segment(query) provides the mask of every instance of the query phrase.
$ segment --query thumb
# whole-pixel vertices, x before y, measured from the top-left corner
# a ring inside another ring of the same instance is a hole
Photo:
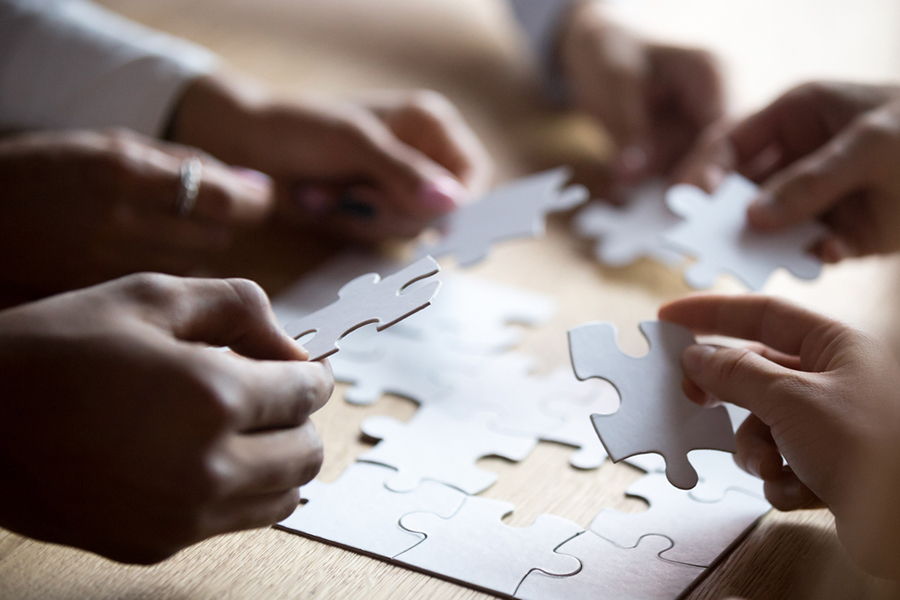
[[[306,360],[309,354],[286,334],[275,317],[265,292],[254,282],[241,279],[208,279],[182,278],[151,274],[143,274],[124,278],[120,292],[135,305],[142,318],[180,340],[229,347],[241,355],[262,360]]]
[[[813,153],[796,162],[771,178],[765,183],[761,194],[748,209],[748,220],[752,227],[764,230],[778,229],[798,224],[821,215],[848,194],[858,190],[866,182],[877,147],[864,124],[858,122]]]
[[[682,356],[682,366],[687,377],[705,392],[723,401],[748,409],[766,424],[771,424],[773,411],[784,403],[775,390],[775,384],[787,377],[796,376],[797,372],[781,366],[746,348],[725,348],[703,345],[693,345],[686,348]]]

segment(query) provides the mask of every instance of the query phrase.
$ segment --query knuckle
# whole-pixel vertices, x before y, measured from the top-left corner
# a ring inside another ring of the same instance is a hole
[[[157,273],[144,272],[130,275],[120,280],[126,295],[137,303],[158,306],[167,306],[176,301],[179,296],[178,290],[173,277]]]
[[[416,111],[427,117],[435,117],[455,113],[456,109],[452,104],[444,95],[432,90],[424,89],[418,89],[409,93],[406,99],[406,103],[407,107]]]
[[[751,366],[754,359],[754,354],[749,348],[741,348],[739,349],[720,351],[722,359],[717,362],[714,374],[715,381],[722,385],[733,383],[735,379],[740,378]]]
[[[260,285],[253,281],[246,279],[235,278],[225,280],[226,284],[230,287],[237,297],[238,303],[245,315],[252,317],[257,317],[263,315],[268,315],[270,308],[270,303],[267,295]]]

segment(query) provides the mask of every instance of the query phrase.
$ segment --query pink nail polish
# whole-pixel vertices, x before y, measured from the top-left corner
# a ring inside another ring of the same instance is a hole
[[[321,214],[327,211],[330,199],[327,193],[320,188],[311,186],[304,186],[297,189],[294,196],[295,202],[302,208],[316,214]]]
[[[267,175],[259,171],[242,167],[232,167],[232,171],[245,179],[248,184],[263,190],[269,190],[272,185],[272,179]]]
[[[423,205],[440,213],[446,213],[453,210],[459,206],[467,195],[465,188],[453,178],[444,176],[431,181],[426,182],[422,184],[418,191],[418,197]]]

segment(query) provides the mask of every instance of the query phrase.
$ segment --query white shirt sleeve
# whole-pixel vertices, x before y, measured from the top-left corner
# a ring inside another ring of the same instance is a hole
[[[555,62],[554,51],[562,17],[575,0],[510,0],[512,8],[540,65],[547,93],[553,101],[562,102],[565,98],[565,86]]]
[[[144,27],[84,0],[0,0],[0,130],[124,127],[148,135],[161,135],[175,102],[188,81],[214,70],[218,61],[216,56],[204,48]]]

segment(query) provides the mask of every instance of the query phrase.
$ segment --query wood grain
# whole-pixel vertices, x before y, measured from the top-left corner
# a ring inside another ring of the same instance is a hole
[[[456,102],[494,154],[501,181],[537,166],[573,163],[596,190],[606,181],[601,162],[610,149],[603,132],[581,117],[553,112],[543,102],[502,2],[483,0],[346,0],[268,1],[210,0],[104,0],[104,4],[142,22],[188,38],[213,48],[232,64],[289,91],[314,90],[332,93],[371,87],[430,87],[443,92]],[[155,567],[126,567],[80,551],[41,543],[0,531],[0,598],[45,600],[82,598],[121,599],[167,598],[176,600],[286,598],[480,598],[488,595],[278,530],[263,529],[210,539]],[[496,251],[490,260],[470,271],[476,276],[552,294],[560,303],[560,311],[547,326],[527,331],[521,350],[537,357],[543,373],[567,362],[565,330],[586,321],[604,319],[618,324],[622,349],[637,355],[647,348],[636,327],[638,321],[654,318],[659,304],[689,292],[677,273],[645,261],[624,269],[605,269],[589,260],[585,245],[568,234],[565,219],[556,219],[545,240],[509,243]],[[818,510],[770,515],[687,597],[702,600],[739,596],[757,599],[798,598],[888,598],[897,590],[860,574],[849,562],[837,541],[830,513]],[[571,448],[542,442],[529,458],[517,464],[485,458],[479,465],[498,473],[499,481],[482,495],[512,502],[518,507],[508,522],[521,527],[545,511],[587,525],[598,510],[607,507],[639,512],[644,502],[624,497],[624,489],[641,474],[630,466],[607,464],[597,471],[579,471],[566,464]],[[860,325],[886,332],[896,331],[897,260],[876,258],[828,268],[820,281],[802,284],[780,274],[768,290]],[[217,268],[217,274],[255,277],[274,295],[310,266],[336,250],[333,245],[277,227],[245,239]],[[391,396],[365,408],[343,402],[340,385],[333,400],[313,418],[325,442],[326,456],[320,478],[331,482],[370,445],[359,436],[359,423],[370,414],[389,414],[405,421],[415,412],[413,403]],[[780,81],[792,76],[787,66],[774,78]],[[723,282],[722,291],[739,291],[735,283]],[[854,58],[863,66],[867,58],[862,51]]]

